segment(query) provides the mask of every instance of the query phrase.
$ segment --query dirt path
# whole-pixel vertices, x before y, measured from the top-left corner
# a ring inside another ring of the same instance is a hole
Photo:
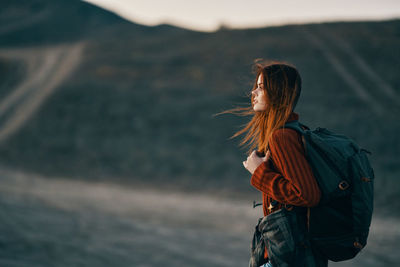
[[[79,64],[84,47],[83,41],[75,44],[36,48],[0,49],[0,57],[21,60],[27,65],[27,71],[26,78],[0,102],[0,117],[5,115],[7,111],[14,109],[0,128],[0,142],[1,142],[18,130],[34,113],[39,107],[69,75]]]
[[[360,83],[356,79],[346,67],[342,64],[329,47],[329,45],[321,39],[318,35],[303,27],[302,31],[308,40],[317,48],[321,51],[326,60],[330,63],[333,68],[343,79],[348,85],[356,94],[359,98],[367,104],[374,110],[377,115],[383,115],[384,109],[380,103],[374,99],[365,87]]]
[[[388,100],[393,101],[396,105],[400,105],[400,97],[392,87],[392,86],[382,79],[382,77],[378,75],[362,57],[354,50],[350,44],[341,38],[333,34],[329,31],[325,30],[323,25],[319,25],[318,32],[321,36],[324,36],[328,40],[330,44],[334,45],[338,48],[350,58],[355,64],[361,72],[365,74],[365,78],[370,80],[375,85],[376,89],[386,95]]]

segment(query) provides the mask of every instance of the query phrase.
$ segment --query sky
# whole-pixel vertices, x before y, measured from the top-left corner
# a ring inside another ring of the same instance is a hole
[[[136,23],[154,26],[160,24],[166,23],[185,28],[201,31],[215,31],[222,25],[234,28],[250,28],[277,25],[333,21],[376,20],[395,18],[400,18],[400,0],[273,0],[157,0],[84,0],[114,12],[127,19]]]

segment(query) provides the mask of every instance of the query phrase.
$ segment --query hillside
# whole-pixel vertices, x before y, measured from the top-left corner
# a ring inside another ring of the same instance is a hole
[[[223,29],[212,33],[195,32],[166,25],[148,27],[131,23],[101,9],[80,1],[2,1],[0,17],[0,70],[7,75],[0,75],[0,95],[12,101],[0,105],[2,131],[0,135],[0,164],[8,168],[16,168],[49,176],[59,176],[89,180],[111,179],[116,182],[148,186],[184,188],[188,190],[220,190],[237,193],[254,193],[248,182],[249,176],[240,164],[245,157],[245,149],[238,149],[238,140],[227,140],[247,119],[228,115],[215,117],[211,115],[239,104],[248,104],[247,96],[254,78],[251,69],[253,60],[260,57],[290,62],[297,66],[303,78],[303,90],[297,111],[302,122],[312,127],[322,126],[353,137],[361,146],[371,151],[377,182],[377,190],[385,191],[385,198],[379,201],[389,202],[400,193],[400,184],[395,180],[400,174],[400,143],[397,139],[400,126],[397,116],[400,110],[400,82],[397,75],[400,65],[400,20],[373,22],[345,22],[287,26],[240,30]],[[11,96],[19,88],[19,95]]]

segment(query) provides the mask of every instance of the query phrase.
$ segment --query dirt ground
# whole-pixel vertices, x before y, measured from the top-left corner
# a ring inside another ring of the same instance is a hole
[[[251,204],[252,200],[238,199],[226,199],[204,194],[190,194],[182,192],[167,192],[160,190],[139,190],[118,185],[69,180],[58,177],[52,179],[1,169],[0,174],[0,266],[203,266],[247,266],[252,229],[262,209],[252,209]],[[374,218],[368,245],[356,259],[341,263],[330,263],[329,266],[398,266],[400,262],[398,250],[400,238],[399,222],[391,218]]]

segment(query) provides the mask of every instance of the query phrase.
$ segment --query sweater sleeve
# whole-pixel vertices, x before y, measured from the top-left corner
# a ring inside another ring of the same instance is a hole
[[[251,184],[257,189],[281,203],[294,205],[311,207],[318,204],[321,196],[321,192],[313,175],[312,170],[304,155],[304,149],[298,134],[295,130],[289,129],[278,129],[273,134],[269,144],[274,165],[274,167],[271,166],[269,161],[264,162],[257,167],[251,178]]]

